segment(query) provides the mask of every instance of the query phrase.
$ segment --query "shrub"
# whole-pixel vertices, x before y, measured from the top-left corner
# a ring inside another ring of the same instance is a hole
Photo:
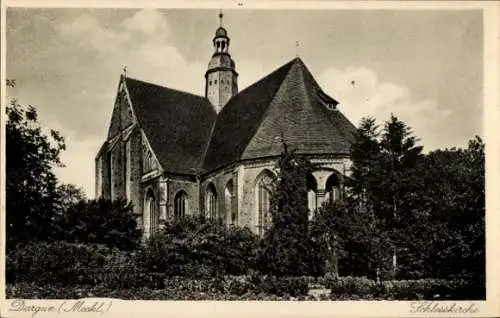
[[[64,214],[59,221],[59,226],[63,231],[61,238],[69,242],[80,243],[103,244],[111,248],[117,248],[127,250],[132,250],[140,246],[141,232],[137,225],[132,205],[121,199],[113,201],[101,198],[95,200],[81,201],[71,206]]]
[[[147,272],[159,272],[164,273],[168,276],[209,277],[226,274],[238,275],[246,273],[252,264],[253,249],[257,243],[257,237],[246,228],[227,227],[219,223],[197,217],[187,217],[166,223],[163,231],[149,239],[145,246],[140,249],[136,256],[137,265]]]
[[[327,288],[331,289],[331,295],[340,295],[344,294],[353,295],[358,295],[362,297],[374,294],[375,281],[369,279],[365,277],[352,277],[348,276],[346,277],[329,277],[325,283]]]
[[[108,253],[109,255],[109,249],[100,245],[92,245],[74,244],[61,241],[52,243],[38,242],[34,242],[23,245],[18,245],[15,250],[11,251],[7,261],[7,265],[10,281],[26,281],[38,284],[58,283],[63,284],[90,284],[94,283],[92,275],[88,274],[89,269],[103,268]]]
[[[284,276],[262,275],[252,271],[250,274],[243,276],[226,277],[226,285],[228,286],[227,291],[232,294],[242,295],[246,293],[264,294],[268,295],[270,294],[280,296],[296,296],[307,295],[309,281],[307,277],[290,277]]]

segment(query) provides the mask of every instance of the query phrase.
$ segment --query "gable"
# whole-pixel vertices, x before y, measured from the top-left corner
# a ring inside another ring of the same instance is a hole
[[[111,139],[119,133],[128,127],[135,123],[135,118],[132,107],[130,104],[127,92],[125,87],[123,83],[123,77],[121,77],[120,80],[117,94],[111,118],[110,127],[109,125],[107,140]]]

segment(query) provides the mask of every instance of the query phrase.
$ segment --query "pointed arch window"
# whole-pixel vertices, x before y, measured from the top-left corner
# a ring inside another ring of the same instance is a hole
[[[335,173],[328,178],[326,183],[326,187],[328,202],[335,202],[340,200],[341,198],[340,184],[340,180],[339,176]]]
[[[307,186],[308,204],[308,214],[309,220],[312,220],[317,209],[317,202],[316,198],[317,194],[317,182],[315,178],[312,174],[308,174],[306,182]]]
[[[210,183],[207,188],[206,193],[206,199],[205,204],[206,216],[207,218],[216,219],[217,217],[217,195],[215,187],[212,182]]]
[[[184,217],[188,208],[188,197],[186,193],[182,190],[175,195],[174,202],[175,206],[174,211],[174,215],[176,219],[178,219]]]
[[[266,230],[268,229],[271,224],[272,220],[270,211],[271,207],[271,203],[272,189],[275,179],[274,174],[268,170],[264,170],[256,179],[256,221],[257,231],[259,235],[263,235]]]
[[[226,185],[225,192],[225,197],[224,201],[225,209],[225,213],[226,217],[223,218],[225,223],[226,222],[227,222],[232,225],[236,225],[238,224],[237,213],[235,208],[234,199],[234,190],[233,181],[229,180]]]

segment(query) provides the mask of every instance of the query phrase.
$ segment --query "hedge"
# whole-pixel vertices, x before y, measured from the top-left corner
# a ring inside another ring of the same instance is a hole
[[[37,297],[40,293],[38,286],[47,287],[48,292],[63,293],[64,298],[72,298],[78,295],[75,290],[96,290],[105,297],[129,298],[126,294],[121,295],[120,290],[141,290],[140,295],[148,295],[146,299],[156,299],[153,297],[168,297],[164,299],[213,299],[220,299],[244,297],[259,297],[266,299],[264,295],[286,299],[290,297],[306,298],[310,288],[326,289],[330,290],[328,298],[333,300],[350,299],[384,299],[388,300],[453,299],[485,299],[485,289],[484,284],[461,279],[451,281],[432,279],[389,281],[377,282],[364,277],[340,277],[327,275],[320,277],[301,276],[297,277],[263,275],[259,272],[249,271],[247,275],[229,276],[214,272],[215,276],[209,277],[205,275],[192,277],[174,276],[168,271],[154,271],[137,265],[137,259],[144,254],[136,255],[99,245],[80,244],[57,242],[55,243],[32,243],[21,246],[7,254],[6,275],[14,295],[19,292],[14,289],[21,285],[21,293],[31,294],[28,298]],[[188,273],[198,273],[206,271],[202,267]]]
[[[40,284],[49,284],[54,282],[64,284],[96,284],[88,274],[87,269],[92,268],[98,269],[104,267],[107,258],[112,254],[109,248],[101,245],[77,244],[61,241],[49,243],[40,242],[18,245],[16,249],[8,252],[6,266],[7,278],[7,282],[24,281]]]

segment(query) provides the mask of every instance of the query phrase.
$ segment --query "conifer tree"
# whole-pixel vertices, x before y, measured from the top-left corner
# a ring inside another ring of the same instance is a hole
[[[271,203],[271,211],[272,225],[264,235],[258,257],[260,259],[259,263],[266,266],[265,270],[276,275],[302,275],[310,271],[311,262],[310,253],[310,247],[308,235],[308,211],[306,178],[308,174],[312,172],[313,167],[311,163],[303,157],[296,155],[293,151],[289,152],[285,144],[285,149],[277,163],[279,172],[272,196]]]

